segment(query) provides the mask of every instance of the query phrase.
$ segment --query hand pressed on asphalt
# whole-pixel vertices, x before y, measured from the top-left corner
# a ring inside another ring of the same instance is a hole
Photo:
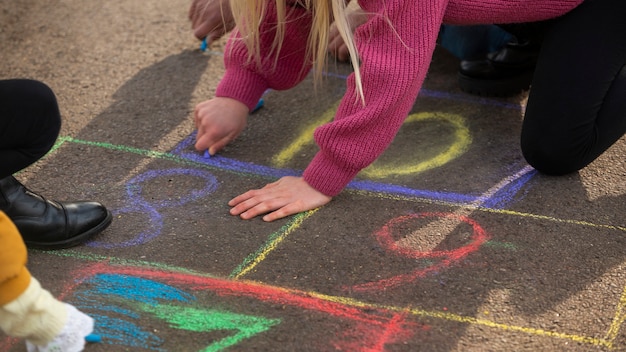
[[[285,176],[275,182],[268,184],[260,189],[249,191],[232,199],[228,204],[231,208],[230,215],[238,215],[243,219],[250,219],[263,214],[263,220],[268,222],[305,211],[317,208],[330,202],[332,198],[318,191],[312,187],[301,177]]]

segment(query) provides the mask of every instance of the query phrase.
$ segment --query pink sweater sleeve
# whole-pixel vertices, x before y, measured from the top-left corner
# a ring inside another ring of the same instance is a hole
[[[287,19],[285,27],[284,41],[277,60],[275,54],[270,54],[271,46],[275,36],[276,10],[274,1],[269,1],[266,18],[260,28],[261,64],[260,68],[253,59],[249,62],[247,49],[240,39],[240,33],[235,30],[231,35],[225,49],[224,60],[226,71],[216,90],[216,96],[233,98],[245,104],[251,110],[255,107],[263,93],[269,88],[276,90],[285,90],[291,88],[301,82],[307,75],[311,67],[311,62],[306,57],[306,48],[311,22],[311,15],[302,8],[295,6],[288,7]]]
[[[361,7],[371,15],[367,23],[356,29],[355,38],[361,61],[360,68],[365,99],[365,107],[357,97],[354,74],[350,75],[347,81],[347,89],[333,121],[318,128],[313,136],[321,148],[304,172],[304,178],[310,185],[326,195],[333,196],[339,193],[356,175],[359,171],[372,163],[390,144],[414,103],[427,72],[444,12],[446,1],[420,0],[373,0],[360,2]]]
[[[361,72],[366,106],[357,101],[354,74],[347,79],[347,91],[341,102],[334,120],[318,128],[315,132],[315,140],[321,148],[304,172],[304,178],[312,187],[329,196],[337,195],[361,170],[369,165],[389,146],[412,107],[426,75],[440,27],[444,19],[466,24],[520,22],[535,21],[560,16],[580,4],[581,0],[386,0],[360,0],[361,7],[371,15],[367,23],[357,29],[355,36],[361,61]]]

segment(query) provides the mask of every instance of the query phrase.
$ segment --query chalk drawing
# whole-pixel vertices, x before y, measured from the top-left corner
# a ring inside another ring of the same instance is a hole
[[[400,275],[387,279],[355,286],[349,289],[356,291],[386,289],[404,284],[437,272],[459,262],[472,252],[477,251],[479,247],[489,239],[485,232],[475,221],[470,219],[471,208],[461,208],[452,213],[422,213],[393,219],[375,235],[383,247],[402,256],[418,259],[429,258],[444,258],[437,263],[429,265],[425,268],[416,270],[409,274]],[[507,203],[504,198],[516,193],[519,189],[535,172],[530,166],[526,166],[513,175],[506,177],[473,201],[471,205],[479,207],[486,203],[499,204],[503,205]],[[451,252],[447,251],[433,251],[415,250],[420,247],[420,240],[425,237],[432,243],[437,243],[452,233],[460,223],[467,223],[472,224],[475,241],[463,247]],[[391,233],[392,227],[416,218],[435,218],[436,220],[415,230],[409,234],[396,241],[392,240]],[[523,183],[518,180],[524,179]]]
[[[199,170],[175,168],[177,169],[155,170],[151,170],[139,175],[128,181],[126,185],[126,193],[129,205],[120,209],[116,209],[112,210],[113,215],[117,217],[121,214],[130,213],[142,213],[148,216],[148,225],[149,229],[138,234],[129,240],[119,243],[114,243],[99,241],[91,241],[86,244],[92,247],[110,248],[134,246],[145,243],[161,234],[163,223],[162,215],[157,210],[164,208],[178,207],[195,200],[208,196],[216,190],[218,184],[217,180],[211,173]],[[156,202],[151,202],[142,197],[142,189],[141,184],[159,177],[170,177],[184,175],[196,177],[204,179],[205,183],[204,187],[196,190],[192,190],[188,195],[178,197],[174,200],[163,200]]]
[[[334,346],[351,346],[350,350],[383,351],[386,344],[404,341],[420,330],[428,329],[426,325],[407,319],[409,315],[384,308],[360,308],[311,296],[308,292],[269,286],[255,282],[235,281],[198,275],[135,267],[110,265],[108,261],[85,267],[76,271],[80,285],[71,287],[72,293],[66,292],[68,300],[94,317],[96,321],[95,333],[100,334],[104,343],[162,351],[163,340],[156,333],[145,331],[138,327],[138,321],[145,313],[167,323],[171,328],[194,332],[206,332],[218,330],[234,331],[234,334],[213,342],[200,351],[219,351],[267,331],[282,321],[277,318],[269,318],[230,312],[224,310],[200,307],[195,295],[174,286],[186,286],[189,291],[209,291],[219,296],[248,297],[270,305],[288,306],[320,313],[353,323],[344,332],[337,335],[335,331],[329,331],[329,342]],[[115,302],[118,306],[106,305],[101,308],[92,303],[97,302]],[[349,336],[357,337],[366,335],[351,342]],[[346,338],[336,341],[337,336]]]
[[[292,143],[276,154],[272,159],[273,164],[277,167],[282,168],[300,152],[305,147],[314,143],[313,134],[317,127],[332,120],[335,115],[339,102],[336,102],[333,106],[328,109],[319,117],[302,128],[300,132]]]
[[[207,352],[220,351],[237,344],[244,340],[266,331],[275,325],[280,323],[281,319],[271,319],[255,316],[238,314],[225,311],[210,309],[199,309],[191,307],[181,307],[169,305],[141,305],[142,311],[152,313],[159,318],[167,322],[173,327],[183,330],[198,332],[207,332],[217,330],[237,331],[234,335],[226,337],[211,344],[200,351]]]
[[[418,174],[425,171],[439,167],[455,159],[467,151],[472,140],[469,128],[466,126],[465,121],[460,115],[440,112],[422,112],[409,115],[404,123],[408,123],[419,122],[432,119],[433,120],[442,121],[452,126],[454,130],[452,144],[444,151],[427,160],[419,162],[412,162],[410,157],[406,156],[402,159],[409,161],[404,165],[395,165],[391,166],[383,165],[377,161],[367,168],[362,171],[366,176],[374,178],[382,178],[397,175]]]
[[[248,177],[253,176],[273,180],[285,176],[300,176],[303,170],[296,170],[284,168],[278,168],[255,164],[225,157],[218,154],[208,159],[196,152],[184,151],[193,145],[194,135],[192,134],[184,140],[174,149],[172,153],[180,157],[182,162],[188,161],[200,166],[204,166],[234,173]],[[469,204],[475,201],[479,197],[474,195],[440,191],[417,189],[405,186],[367,180],[353,180],[347,185],[346,190],[363,191],[370,193],[371,196],[386,197],[390,196],[405,197],[412,199],[418,198],[432,200],[438,202],[460,205]],[[169,154],[163,157],[170,158]]]
[[[307,219],[320,209],[318,208],[295,215],[292,220],[282,227],[276,232],[271,234],[265,244],[258,250],[245,258],[242,264],[238,265],[229,277],[234,278],[239,278],[251,271],[254,267],[265,259],[268,254],[272,251]]]
[[[361,171],[362,174],[372,178],[382,178],[395,175],[417,174],[443,165],[465,153],[471,143],[471,135],[468,127],[466,126],[465,121],[460,115],[440,112],[422,112],[409,115],[403,124],[418,122],[432,119],[443,122],[452,126],[454,130],[453,137],[453,141],[447,149],[427,160],[419,162],[415,162],[411,157],[405,156],[406,161],[404,165],[383,165],[379,162],[375,162],[367,168]],[[300,133],[293,142],[275,155],[272,160],[275,167],[283,167],[299,153],[304,147],[313,143],[313,133],[317,127],[331,120],[336,112],[338,104],[336,104],[327,110],[318,118],[303,128]],[[415,153],[416,156],[420,154]]]
[[[397,217],[386,223],[379,231],[375,233],[375,237],[382,247],[401,256],[416,259],[428,259],[426,260],[438,259],[439,261],[431,264],[424,268],[416,269],[409,273],[397,275],[393,277],[348,287],[344,289],[351,291],[355,291],[384,290],[408,283],[431,274],[440,272],[440,271],[458,263],[472,253],[476,252],[489,238],[484,229],[475,221],[467,217],[458,215],[451,213],[420,213]],[[468,224],[472,227],[473,231],[467,244],[459,248],[452,250],[439,250],[421,251],[400,246],[393,237],[394,233],[395,227],[403,226],[412,220],[431,217],[438,218],[450,218]]]
[[[95,322],[94,332],[101,336],[103,343],[161,351],[164,340],[155,333],[139,328],[140,313],[147,313],[169,324],[171,328],[195,332],[207,332],[217,330],[233,330],[235,334],[215,341],[200,351],[218,351],[234,345],[244,340],[267,330],[279,323],[280,319],[271,319],[234,313],[221,310],[199,308],[183,304],[188,304],[196,301],[196,297],[182,290],[167,284],[136,276],[107,273],[100,273],[82,280],[88,289],[76,291],[71,303],[94,318]],[[117,305],[101,303],[114,301]],[[116,317],[109,316],[114,313]]]
[[[279,322],[277,318],[259,317],[199,306],[191,291],[210,291],[222,297],[232,296],[253,298],[268,304],[279,304],[324,313],[338,319],[346,319],[354,323],[351,329],[333,334],[329,343],[336,348],[381,351],[386,344],[405,341],[413,334],[427,327],[410,320],[416,317],[433,318],[488,327],[505,331],[572,340],[581,343],[610,348],[626,318],[626,289],[622,295],[613,321],[605,339],[504,324],[492,321],[443,312],[423,310],[415,307],[396,307],[389,305],[377,305],[344,297],[294,290],[241,280],[244,275],[252,270],[282,241],[315,212],[295,215],[293,221],[274,234],[262,248],[245,259],[231,274],[229,279],[222,279],[192,272],[183,268],[178,271],[168,270],[165,265],[161,269],[101,264],[78,271],[91,286],[84,290],[80,284],[72,285],[76,302],[84,304],[85,309],[98,310],[99,326],[106,327],[109,337],[121,336],[119,343],[139,343],[138,339],[128,341],[123,332],[131,331],[150,343],[149,349],[158,349],[160,337],[149,331],[144,331],[135,324],[138,317],[148,314],[169,324],[172,328],[192,331],[221,329],[230,330],[225,320],[232,319],[248,329],[247,333],[233,328],[236,337],[251,338],[250,331],[258,333],[266,331]],[[624,227],[504,210],[524,188],[535,174],[532,169],[526,168],[479,195],[453,193],[418,189],[370,181],[356,180],[349,184],[348,190],[369,196],[459,207],[464,211],[447,213],[420,213],[394,218],[375,234],[376,239],[389,251],[405,257],[430,262],[430,266],[390,278],[351,287],[352,290],[388,289],[450,267],[488,243],[489,237],[479,224],[468,216],[470,210],[626,231]],[[199,154],[182,150],[187,139],[170,153],[159,152],[63,137],[61,141],[88,145],[174,161],[199,170],[189,171],[211,175],[206,170],[221,170],[245,176],[272,179],[288,175],[299,175],[302,171],[283,168],[297,150],[312,142],[312,137],[301,137],[274,159],[276,168],[217,156],[207,161]],[[471,226],[473,232],[467,244],[453,250],[418,250],[392,237],[395,226],[416,219],[444,219]],[[127,246],[143,243],[160,234],[162,223],[158,209],[165,204],[152,204],[141,197],[141,187],[135,187],[154,176],[142,174],[129,182],[127,193],[130,205],[118,210],[117,214],[142,211],[155,225],[131,240],[120,244],[91,243],[97,245]],[[421,90],[420,95],[434,98],[462,99],[442,92]],[[153,286],[167,294],[160,296],[132,292],[138,288]],[[208,347],[218,350],[239,342],[232,339],[218,341]],[[106,304],[96,305],[95,293],[109,297]],[[329,109],[315,124],[333,119]],[[122,291],[104,287],[121,283]],[[203,314],[213,319],[212,323],[198,317]],[[364,335],[369,336],[360,345],[357,337]],[[305,127],[303,135],[311,132],[312,124]],[[465,147],[472,141],[468,132]],[[71,255],[75,252],[67,252],[53,255]],[[258,323],[246,325],[246,320]],[[400,168],[381,166],[390,170]],[[117,260],[108,256],[108,262]],[[368,177],[385,177],[373,174]],[[187,292],[177,287],[186,287]]]
[[[191,291],[210,291],[221,297],[246,297],[270,304],[283,305],[326,314],[338,319],[344,319],[354,324],[352,328],[343,332],[339,331],[328,332],[332,335],[328,342],[333,346],[353,346],[349,350],[383,351],[372,347],[383,345],[387,342],[400,342],[409,338],[408,334],[429,330],[428,326],[409,320],[410,317],[419,318],[437,319],[495,329],[502,333],[522,333],[531,336],[540,336],[571,341],[586,345],[613,348],[613,340],[541,329],[530,327],[500,323],[496,321],[434,310],[426,310],[413,306],[398,306],[361,301],[350,297],[333,296],[317,292],[278,287],[258,282],[243,280],[229,280],[182,268],[156,263],[83,253],[72,250],[64,251],[42,252],[47,255],[76,258],[86,263],[72,274],[78,284],[69,284],[60,298],[71,298],[76,292],[80,292],[82,283],[101,274],[123,276],[140,280],[151,280],[162,284],[179,287],[186,287]],[[617,312],[610,331],[612,336],[618,332],[623,319],[623,308],[626,304],[626,288],[620,301],[621,311]],[[369,338],[364,340],[369,344],[359,344],[355,341],[350,341],[350,337],[362,336],[370,333]]]

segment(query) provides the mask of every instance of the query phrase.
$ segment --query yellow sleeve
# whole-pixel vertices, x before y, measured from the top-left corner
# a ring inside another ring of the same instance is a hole
[[[27,257],[27,251],[25,245],[19,232],[13,223],[4,212],[0,211],[0,306],[3,306],[17,298],[26,290],[30,283],[31,276],[26,267]]]

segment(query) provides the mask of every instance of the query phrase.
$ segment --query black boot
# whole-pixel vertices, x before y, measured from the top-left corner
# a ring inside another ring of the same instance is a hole
[[[554,23],[553,19],[539,22],[498,25],[511,34],[515,39],[496,52],[488,54],[484,59],[462,61],[459,70],[459,83],[461,90],[473,94],[484,96],[496,96],[501,97],[512,96],[530,88],[531,83],[542,42],[550,27]]]
[[[509,43],[500,51],[488,54],[485,59],[461,61],[459,71],[459,85],[462,90],[468,93],[483,96],[493,96],[502,97],[511,96],[520,93],[521,91],[529,89],[533,76],[539,50],[536,46],[531,45],[527,43],[520,44],[516,43]]]
[[[0,180],[0,207],[15,224],[20,232],[25,243],[28,248],[46,249],[60,249],[75,246],[86,241],[93,236],[101,232],[110,225],[113,216],[102,204],[95,202],[83,202],[63,203],[45,199],[41,196],[30,191],[13,177],[9,176]]]

